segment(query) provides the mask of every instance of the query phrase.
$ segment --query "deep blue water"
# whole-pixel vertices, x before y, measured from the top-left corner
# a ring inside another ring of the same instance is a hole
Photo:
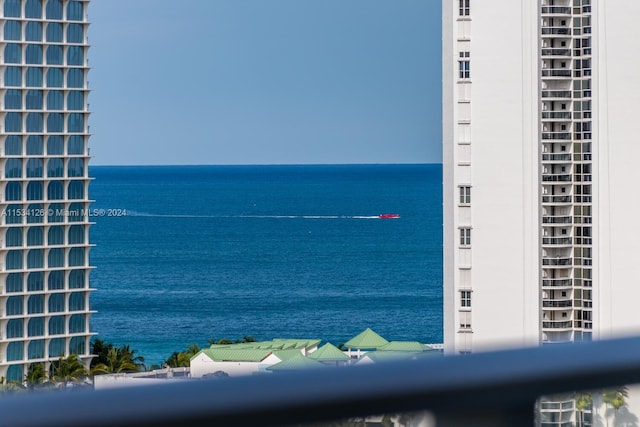
[[[95,208],[128,210],[125,217],[94,217],[92,263],[96,268],[92,273],[92,307],[99,312],[92,317],[92,327],[101,338],[118,344],[128,343],[153,364],[194,342],[204,346],[209,338],[239,338],[246,334],[265,341],[277,337],[324,339],[338,345],[369,326],[388,339],[442,342],[442,234],[441,165],[331,165],[327,166],[173,166],[151,167],[91,167],[92,182],[90,192]],[[377,219],[380,213],[400,213],[400,219]]]

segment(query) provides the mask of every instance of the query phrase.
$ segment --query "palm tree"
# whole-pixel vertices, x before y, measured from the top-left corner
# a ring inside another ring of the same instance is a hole
[[[94,366],[91,370],[91,374],[108,374],[132,372],[138,372],[141,370],[140,366],[133,361],[130,354],[122,352],[116,348],[111,348],[107,354],[107,363],[100,363]]]
[[[27,387],[32,390],[32,389],[39,388],[46,384],[49,380],[47,374],[45,370],[44,364],[40,363],[34,363],[29,365],[28,371],[25,377],[25,382],[27,383]]]
[[[193,343],[194,344],[189,345],[185,354],[190,358],[196,355],[200,350],[199,346],[197,344]]]
[[[111,343],[98,338],[95,338],[91,344],[91,353],[96,356],[91,361],[90,368],[94,368],[98,364],[108,364],[108,352],[115,346]]]
[[[578,422],[580,427],[584,425],[584,410],[592,407],[593,399],[592,401],[592,396],[590,392],[577,392],[574,396],[576,410],[578,411],[579,415]]]
[[[79,359],[77,354],[72,354],[65,358],[62,355],[58,360],[51,363],[51,379],[56,382],[61,383],[63,388],[66,388],[67,382],[80,383],[87,377],[88,373],[84,365]]]
[[[610,405],[614,410],[614,426],[616,423],[617,413],[620,408],[626,404],[625,400],[628,396],[628,388],[624,386],[604,391],[602,399],[604,403]],[[608,424],[608,417],[607,422]]]
[[[165,360],[164,364],[171,368],[184,367],[190,367],[190,357],[186,353],[182,352],[175,352],[166,360]]]

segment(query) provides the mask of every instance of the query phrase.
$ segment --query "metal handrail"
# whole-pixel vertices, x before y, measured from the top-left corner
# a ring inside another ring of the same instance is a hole
[[[90,391],[24,394],[0,399],[1,424],[14,427],[33,426],[57,427],[92,426],[179,426],[203,423],[207,425],[262,426],[287,425],[377,414],[431,409],[438,421],[438,426],[533,425],[534,402],[542,395],[610,387],[640,382],[640,337],[615,340],[541,347],[449,357],[427,357],[409,361],[398,361],[358,367],[314,369],[295,373],[272,374],[252,377],[183,381],[169,384]]]

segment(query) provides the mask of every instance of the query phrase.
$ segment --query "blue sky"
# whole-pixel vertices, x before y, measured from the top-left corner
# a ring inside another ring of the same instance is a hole
[[[321,163],[432,163],[441,161],[441,73],[440,0],[98,0],[90,2],[90,66],[91,152],[93,165],[140,164],[298,164]]]

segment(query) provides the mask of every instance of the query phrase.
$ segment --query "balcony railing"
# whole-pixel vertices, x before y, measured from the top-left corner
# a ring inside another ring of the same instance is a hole
[[[542,135],[542,139],[545,140],[555,139],[558,140],[570,140],[571,138],[571,133],[569,132],[543,132]]]
[[[570,162],[571,160],[571,154],[569,153],[543,153],[542,156],[542,160],[545,161],[561,161]]]
[[[543,6],[542,9],[542,14],[555,14],[570,15],[571,13],[571,8],[569,7],[555,6]]]
[[[543,69],[542,72],[542,77],[571,77],[571,70],[565,69]]]
[[[542,181],[545,182],[569,182],[573,179],[571,174],[547,174],[542,176]]]
[[[547,91],[542,91],[542,98],[571,98],[572,96],[572,92],[570,91],[554,90],[545,90]]]
[[[562,48],[543,48],[541,51],[542,56],[565,56],[570,57],[572,54],[570,49]]]
[[[542,199],[543,203],[571,203],[572,201],[572,197],[568,195],[564,196],[556,195],[552,196],[542,196]]]
[[[88,391],[23,394],[0,398],[0,411],[3,425],[12,426],[81,427],[115,426],[124,427],[168,427],[189,425],[280,426],[325,422],[333,420],[371,415],[429,410],[433,413],[437,426],[534,426],[534,404],[540,396],[621,386],[640,382],[640,337],[616,340],[552,346],[450,357],[432,357],[409,361],[397,361],[359,367],[315,369],[294,373],[167,383],[159,385]]]
[[[542,240],[543,245],[571,245],[572,243],[572,238],[570,237],[543,237]]]
[[[542,35],[570,35],[571,33],[570,28],[560,27],[543,27],[542,30]]]
[[[545,224],[568,224],[572,223],[573,216],[543,216],[542,219],[542,223]]]
[[[567,111],[543,111],[542,114],[542,118],[545,119],[565,119],[570,120],[571,118],[571,112]]]
[[[542,286],[545,287],[568,287],[572,286],[572,279],[567,278],[563,278],[561,279],[543,279],[542,282]]]
[[[573,327],[573,322],[571,321],[543,321],[542,324],[543,329],[569,329]]]
[[[573,306],[573,301],[569,300],[559,301],[555,301],[543,300],[543,308],[569,308]]]
[[[542,265],[545,266],[563,266],[572,265],[573,260],[569,257],[570,258],[566,257],[562,258],[542,258]]]

